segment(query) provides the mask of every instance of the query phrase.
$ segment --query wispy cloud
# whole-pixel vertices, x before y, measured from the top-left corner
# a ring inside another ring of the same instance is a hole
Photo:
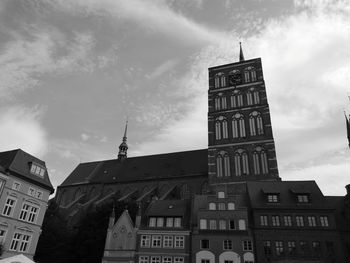
[[[13,107],[0,108],[0,151],[5,151],[12,149],[20,148],[36,156],[42,156],[48,151],[48,141],[46,132],[41,123],[42,110],[39,108],[26,108],[18,106],[11,106]]]
[[[153,79],[157,78],[167,72],[174,68],[179,62],[179,60],[177,59],[172,59],[166,61],[157,67],[148,75],[145,76],[149,79]]]
[[[75,15],[79,14],[83,15],[90,14],[107,17],[110,16],[115,19],[123,19],[132,21],[141,27],[145,28],[151,32],[159,32],[180,42],[185,45],[201,45],[211,43],[215,43],[222,40],[226,37],[224,32],[206,27],[186,17],[170,8],[166,1],[158,0],[154,1],[146,0],[130,0],[126,1],[120,0],[80,0],[74,1],[54,0],[55,7],[75,14]]]

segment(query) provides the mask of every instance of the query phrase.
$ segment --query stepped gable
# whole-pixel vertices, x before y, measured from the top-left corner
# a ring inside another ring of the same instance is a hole
[[[17,176],[26,180],[28,180],[35,184],[41,185],[43,188],[48,189],[51,193],[55,192],[48,175],[47,170],[46,170],[43,177],[34,175],[30,172],[31,163],[35,163],[45,168],[46,168],[45,162],[35,157],[20,149],[4,152],[0,152],[0,164],[4,169],[5,171],[9,171],[12,175]]]
[[[176,177],[198,176],[202,175],[207,176],[208,172],[207,161],[208,149],[203,149],[201,150],[197,150],[145,156],[126,158],[122,160],[116,159],[97,162],[79,164],[75,169],[62,184],[61,186],[65,186],[83,183],[105,183],[128,182],[133,182],[143,180],[157,180],[162,178],[166,179]]]
[[[280,199],[279,206],[276,206],[276,209],[280,209],[280,206],[283,206],[283,208],[296,208],[296,205],[298,209],[310,209],[310,207],[315,208],[325,208],[329,207],[331,210],[333,206],[327,200],[319,188],[315,181],[282,181],[270,182],[266,181],[258,182],[259,181],[251,182],[247,182],[247,189],[250,201],[252,208],[273,208],[271,203],[266,202],[266,198],[265,198],[267,194],[279,194]],[[296,204],[296,195],[299,194],[306,194],[310,195],[311,202],[306,204]]]

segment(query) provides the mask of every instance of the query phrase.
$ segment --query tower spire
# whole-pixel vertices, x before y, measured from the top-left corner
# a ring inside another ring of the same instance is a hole
[[[126,121],[124,135],[122,141],[122,142],[119,147],[118,159],[121,160],[125,158],[127,158],[127,152],[128,148],[127,141],[127,134],[128,118]]]
[[[240,48],[239,56],[239,60],[240,62],[245,60],[244,57],[242,47],[241,42],[239,42]]]
[[[348,141],[349,147],[350,149],[350,121],[346,114],[345,110],[344,109],[344,114],[346,122],[347,134]]]

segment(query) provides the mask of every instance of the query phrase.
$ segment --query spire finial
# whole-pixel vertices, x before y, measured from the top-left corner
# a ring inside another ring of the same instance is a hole
[[[126,121],[124,135],[122,139],[122,142],[119,147],[118,159],[121,160],[125,159],[127,156],[128,145],[127,144],[127,131],[128,121],[128,117]]]
[[[240,62],[245,60],[244,57],[242,47],[241,42],[239,42],[240,48],[239,56],[239,60]]]

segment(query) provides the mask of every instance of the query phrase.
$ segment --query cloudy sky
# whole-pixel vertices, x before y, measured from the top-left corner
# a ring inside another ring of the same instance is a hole
[[[323,192],[329,195],[345,195],[344,186],[350,182],[350,151],[347,146],[344,109],[350,112],[349,96],[350,92],[350,1],[342,0],[168,0],[34,0],[30,1],[2,0],[0,4],[0,151],[20,148],[45,160],[54,186],[59,185],[80,162],[116,158],[127,115],[129,119],[128,142],[130,156],[207,148],[207,68],[213,66],[237,61],[238,42],[242,41],[246,58],[261,57],[270,107],[280,175],[285,180],[316,180]]]

